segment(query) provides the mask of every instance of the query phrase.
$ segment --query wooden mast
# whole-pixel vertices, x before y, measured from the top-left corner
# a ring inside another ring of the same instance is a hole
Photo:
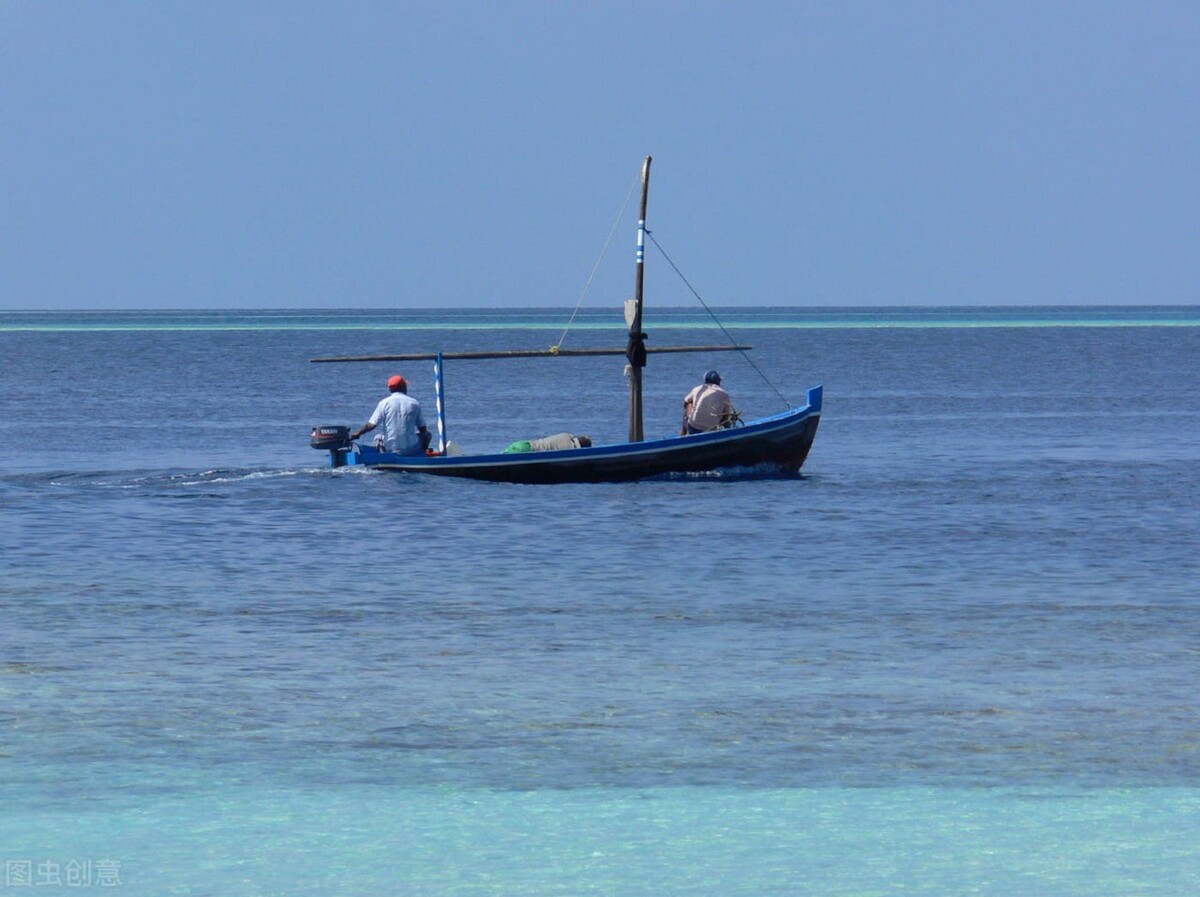
[[[642,172],[642,188],[637,237],[636,264],[636,280],[633,317],[630,326],[626,355],[630,368],[630,393],[629,442],[639,442],[644,440],[642,388],[642,371],[646,363],[646,351],[645,342],[647,335],[642,331],[643,309],[644,261],[649,178],[652,156],[646,156]]]

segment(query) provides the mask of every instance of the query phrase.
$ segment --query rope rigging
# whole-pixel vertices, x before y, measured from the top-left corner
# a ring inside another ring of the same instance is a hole
[[[561,350],[569,331],[582,307],[589,290],[620,226],[630,202],[641,181],[640,173],[634,179],[615,219],[600,253],[593,266],[577,302],[559,339],[548,351],[556,356]],[[793,405],[739,345],[710,307],[686,278],[650,230],[644,232],[683,283],[705,310],[730,343],[782,402],[790,409]]]
[[[705,310],[733,346],[737,347],[737,342],[717,317],[713,311],[687,279],[666,252],[650,230],[645,233],[680,279]],[[736,349],[746,361],[788,408],[793,408],[792,404],[758,366],[754,362],[743,349]]]
[[[558,341],[552,346],[550,351],[556,354],[561,348],[566,336],[581,308],[592,283],[604,259],[625,214],[627,208],[640,182],[640,174],[632,182],[628,193],[615,219],[609,234],[585,284],[575,307]]]

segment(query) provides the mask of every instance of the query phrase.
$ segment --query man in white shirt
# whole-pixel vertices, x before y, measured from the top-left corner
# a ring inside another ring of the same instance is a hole
[[[389,395],[378,403],[369,421],[349,437],[353,440],[376,428],[380,423],[384,424],[384,447],[388,452],[404,455],[422,455],[431,441],[431,435],[425,425],[419,403],[407,395],[407,383],[402,375],[394,375],[388,381]]]
[[[717,371],[711,369],[705,373],[704,383],[692,389],[684,399],[684,420],[680,435],[689,435],[718,429],[727,422],[734,412],[730,396],[721,386],[721,377]]]

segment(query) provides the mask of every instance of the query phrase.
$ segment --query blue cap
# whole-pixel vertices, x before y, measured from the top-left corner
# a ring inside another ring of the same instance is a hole
[[[721,384],[721,378],[719,374],[716,370],[708,370],[704,376],[704,382],[710,384]]]

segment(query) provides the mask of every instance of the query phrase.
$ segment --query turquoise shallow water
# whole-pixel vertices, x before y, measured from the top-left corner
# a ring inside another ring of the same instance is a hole
[[[378,397],[392,365],[308,365],[316,355],[544,346],[556,314],[519,315],[490,327],[424,312],[422,326],[345,332],[324,313],[287,313],[295,327],[236,325],[250,315],[203,313],[204,328],[128,312],[117,329],[93,329],[94,315],[42,315],[38,329],[0,326],[4,412],[0,433],[0,875],[30,873],[30,891],[68,893],[67,864],[113,862],[124,894],[795,894],[1180,895],[1196,892],[1200,712],[1194,696],[1200,566],[1200,320],[1187,308],[1094,311],[1019,310],[1053,324],[999,326],[1004,310],[969,312],[856,310],[862,317],[937,317],[939,326],[776,326],[795,311],[761,311],[758,326],[733,331],[786,396],[823,382],[826,412],[803,478],[524,488],[325,469],[306,442],[313,423],[361,422]],[[448,367],[448,423],[455,440],[483,451],[564,428],[620,440],[625,421],[620,360],[533,361]],[[671,432],[682,396],[705,367],[718,366],[748,417],[780,410],[774,390],[737,356],[653,359],[647,374],[647,433]],[[621,344],[617,315],[578,344]],[[670,342],[714,342],[712,329],[678,329]],[[406,369],[416,397],[433,404],[421,366]]]
[[[195,330],[226,331],[249,330],[422,330],[426,329],[564,331],[569,323],[571,330],[613,330],[622,312],[609,308],[580,308],[572,315],[560,309],[358,310],[125,311],[63,312],[12,311],[0,314],[0,331],[82,331]],[[1037,327],[1056,326],[1198,326],[1200,314],[1193,306],[1088,307],[1062,306],[1058,307],[1011,307],[781,308],[775,307],[719,309],[715,315],[701,308],[651,309],[648,313],[656,329],[717,329],[721,326],[742,329]]]
[[[391,789],[344,787],[297,790],[210,788],[175,798],[90,810],[36,812],[0,830],[12,856],[42,857],[48,844],[59,845],[60,856],[111,856],[119,843],[123,891],[150,894],[292,894],[369,893],[494,895],[629,894],[885,895],[896,894],[1178,895],[1192,893],[1200,879],[1200,800],[1192,788],[1096,789],[979,789],[925,788],[743,790],[719,788],[590,789],[509,791],[439,788]]]

